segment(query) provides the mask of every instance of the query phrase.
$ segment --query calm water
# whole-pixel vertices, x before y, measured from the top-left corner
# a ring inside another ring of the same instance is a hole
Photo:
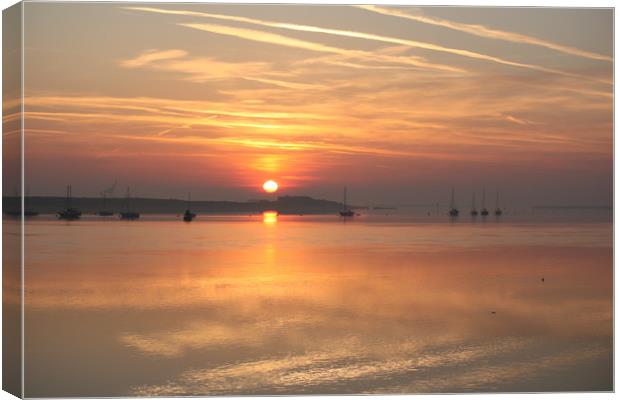
[[[135,222],[90,218],[68,223],[43,216],[30,220],[26,226],[26,397],[71,396],[354,393],[421,393],[440,392],[612,390],[612,224],[606,218],[564,218],[507,217],[498,223],[491,217],[487,223],[471,223],[467,217],[452,225],[443,220],[366,215],[345,224],[332,216],[203,216],[189,224],[178,221],[175,216],[151,216]]]

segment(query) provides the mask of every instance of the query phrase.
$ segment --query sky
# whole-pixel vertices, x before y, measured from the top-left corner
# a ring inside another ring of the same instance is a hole
[[[277,195],[303,195],[340,201],[343,186],[348,186],[351,203],[373,205],[448,204],[451,187],[455,187],[457,203],[468,203],[474,190],[479,196],[484,185],[490,197],[499,189],[506,205],[608,205],[612,203],[613,133],[613,13],[611,9],[504,8],[183,4],[129,3],[25,3],[25,147],[26,185],[32,195],[64,195],[66,184],[72,184],[74,196],[95,196],[118,180],[119,196],[128,185],[138,197],[184,198],[190,190],[195,200],[243,200],[267,197],[260,189],[264,180],[273,179],[281,185]]]

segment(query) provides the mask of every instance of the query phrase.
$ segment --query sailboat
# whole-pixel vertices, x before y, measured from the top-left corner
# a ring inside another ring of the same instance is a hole
[[[499,217],[500,216],[502,215],[502,211],[499,206],[499,190],[497,190],[496,195],[496,203],[495,216]]]
[[[482,208],[480,214],[483,216],[488,216],[489,212],[486,208],[485,204],[486,202],[486,192],[484,187],[483,186],[482,203]]]
[[[354,215],[354,211],[347,207],[347,188],[345,185],[344,190],[343,209],[339,212],[340,216],[345,217],[353,217]]]
[[[459,215],[459,211],[456,207],[455,205],[454,194],[454,186],[452,189],[451,196],[450,207],[449,211],[449,215],[452,217],[456,217]]]
[[[81,218],[82,212],[72,206],[72,186],[68,184],[66,195],[65,205],[66,209],[59,211],[57,215],[59,219],[70,220],[75,220]]]
[[[476,217],[478,215],[478,211],[476,208],[475,191],[472,195],[472,208],[470,213],[472,217]]]
[[[196,216],[196,214],[191,212],[190,209],[191,197],[191,193],[189,193],[188,196],[187,208],[184,213],[183,218],[184,221],[187,222],[191,222]]]
[[[127,187],[125,203],[125,211],[120,213],[120,219],[129,220],[133,220],[137,219],[141,216],[138,212],[130,211],[130,191],[129,187]]]

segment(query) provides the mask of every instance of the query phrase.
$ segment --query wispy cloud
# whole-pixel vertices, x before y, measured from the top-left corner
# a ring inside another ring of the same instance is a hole
[[[272,43],[294,47],[302,48],[307,50],[334,53],[357,58],[362,58],[371,61],[383,61],[409,64],[421,67],[434,68],[452,72],[463,72],[462,68],[437,64],[426,62],[423,57],[377,57],[376,54],[360,51],[342,49],[317,43],[290,38],[281,35],[269,34],[261,31],[263,39],[267,39],[271,35]],[[126,9],[147,12],[208,18],[231,21],[276,28],[317,33],[330,34],[368,39],[370,38],[363,36],[367,34],[354,32],[330,29],[304,25],[267,21],[250,18],[218,14],[188,11],[182,10],[172,10],[149,7],[126,7]],[[222,26],[217,33],[226,34]],[[182,24],[180,25],[191,26],[197,24]],[[261,32],[245,30],[247,32]],[[208,24],[200,24],[206,27]],[[267,40],[256,40],[267,42]],[[244,38],[248,39],[247,34]],[[211,25],[212,28],[217,25]]]
[[[158,61],[176,59],[186,56],[187,52],[183,50],[174,49],[172,50],[161,51],[155,50],[149,50],[144,52],[138,56],[134,58],[125,60],[121,63],[122,66],[130,68],[137,68]]]
[[[451,66],[427,62],[422,57],[410,57],[385,55],[359,50],[346,49],[309,41],[293,38],[282,35],[262,31],[214,24],[194,23],[181,23],[178,25],[208,32],[237,37],[248,40],[295,48],[318,52],[323,52],[336,54],[361,60],[368,62],[382,62],[411,65],[409,66],[461,73],[465,71],[462,68]]]
[[[460,23],[440,18],[417,14],[407,13],[394,8],[379,7],[374,5],[358,5],[355,6],[376,13],[407,19],[423,23],[439,26],[466,33],[482,37],[538,46],[553,50],[567,54],[595,60],[599,60],[613,62],[613,58],[608,56],[556,43],[542,39],[518,33],[505,31],[489,28],[485,26],[477,24],[468,24]]]
[[[212,81],[232,79],[237,80],[243,79],[288,88],[309,90],[314,89],[327,89],[328,87],[316,84],[292,82],[274,78],[279,76],[292,74],[274,71],[272,64],[268,62],[227,62],[213,58],[189,56],[187,52],[182,50],[148,50],[133,58],[121,60],[120,65],[126,68],[144,68],[161,71],[174,72],[186,75],[185,79],[201,83]]]
[[[535,82],[522,82],[521,78],[494,78],[492,87],[473,77],[449,80],[417,77],[413,83],[409,71],[396,71],[388,75],[366,71],[357,72],[358,76],[352,77],[350,71],[331,77],[334,90],[323,92],[318,98],[315,92],[288,83],[268,89],[255,89],[244,84],[233,90],[221,91],[223,97],[218,101],[205,101],[142,97],[130,98],[102,96],[34,96],[26,99],[28,125],[33,128],[62,130],[66,126],[72,127],[69,131],[82,132],[92,126],[108,134],[118,134],[119,129],[129,128],[132,136],[139,140],[153,135],[198,142],[231,147],[286,151],[328,151],[396,157],[443,158],[452,152],[454,158],[462,158],[464,150],[459,146],[476,146],[480,148],[521,148],[528,146],[532,152],[547,149],[567,151],[600,151],[608,147],[611,120],[606,114],[611,105],[609,97],[579,93],[588,84],[559,76],[553,81],[546,80],[543,88]],[[321,74],[298,77],[301,82],[325,84]],[[578,133],[587,127],[590,133],[587,138]],[[566,115],[559,124],[554,115]],[[531,97],[532,90],[536,90],[537,96]],[[374,139],[379,131],[381,140]]]
[[[296,24],[267,21],[250,18],[225,15],[178,10],[171,10],[147,7],[128,7],[128,9],[139,11],[168,14],[203,17],[253,24],[262,26],[314,33],[319,33],[391,43],[401,45],[428,50],[447,53],[480,60],[516,67],[569,76],[580,76],[565,71],[532,64],[508,60],[498,57],[469,50],[448,47],[430,43],[367,33]],[[251,31],[255,35],[261,33],[256,39],[252,39],[245,29],[226,27],[208,24],[190,24],[181,25],[212,32],[242,37],[247,39],[274,43],[291,46],[297,39],[287,38],[277,34],[280,38],[276,40],[273,34],[257,31]],[[309,45],[297,42],[298,47],[310,50],[335,52],[327,46],[319,44]],[[284,41],[282,38],[290,39]],[[318,49],[323,46],[322,50]]]

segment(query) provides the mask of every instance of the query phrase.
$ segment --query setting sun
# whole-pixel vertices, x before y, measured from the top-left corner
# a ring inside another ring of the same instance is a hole
[[[267,180],[263,185],[262,187],[265,192],[269,193],[273,193],[277,191],[278,189],[278,185],[276,181],[272,180]]]

